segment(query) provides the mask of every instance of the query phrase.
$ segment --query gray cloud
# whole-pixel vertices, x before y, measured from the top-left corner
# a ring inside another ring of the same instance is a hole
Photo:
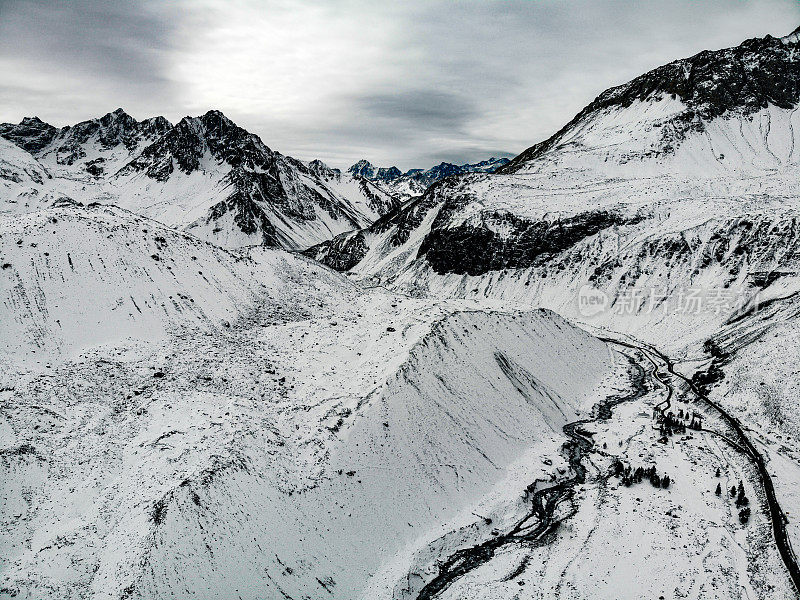
[[[67,2],[49,2],[45,0],[19,0],[3,3],[0,25],[0,53],[38,62],[54,61],[61,68],[124,79],[131,78],[138,79],[158,78],[164,53],[170,49],[169,41],[171,32],[166,15],[161,12],[158,4],[144,2],[118,3],[87,0],[71,0]]]
[[[354,98],[353,103],[368,116],[391,121],[393,125],[411,128],[418,128],[424,131],[437,130],[461,130],[469,120],[478,116],[480,112],[475,100],[469,96],[431,90],[409,90],[370,95]]]
[[[749,37],[786,34],[800,24],[800,4],[793,0],[574,0],[568,3],[556,0],[411,0],[381,3],[367,0],[185,0],[181,2],[90,0],[0,0],[0,122],[35,114],[57,125],[73,123],[122,106],[139,119],[161,113],[171,120],[217,107],[246,128],[259,134],[270,147],[306,160],[317,157],[341,167],[365,156],[377,164],[394,164],[404,169],[446,161],[463,162],[517,152],[550,135],[600,92],[661,64],[704,50],[734,45]]]
[[[175,40],[169,13],[162,4],[147,2],[116,3],[87,0],[71,0],[67,2],[50,2],[43,0],[20,0],[8,2],[4,0],[0,6],[0,58],[7,69],[0,87],[0,110],[16,115],[39,113],[60,124],[102,114],[119,105],[167,102],[175,90],[165,71]]]

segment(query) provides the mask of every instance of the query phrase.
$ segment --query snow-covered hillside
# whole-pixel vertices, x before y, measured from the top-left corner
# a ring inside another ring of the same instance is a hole
[[[283,252],[254,249],[246,255],[237,255],[116,207],[97,205],[85,207],[63,200],[53,208],[13,218],[0,218],[0,261],[3,275],[0,284],[3,316],[0,322],[3,362],[13,359],[27,365],[45,363],[87,346],[119,342],[129,337],[147,340],[162,339],[172,330],[187,328],[213,332],[261,311],[277,313],[296,302],[311,314],[328,301],[338,303],[355,294],[354,288],[340,277],[304,259]]]
[[[335,171],[316,160],[307,164],[269,149],[258,137],[240,128],[216,110],[199,117],[186,117],[174,126],[161,116],[139,122],[119,109],[102,117],[58,130],[35,118],[25,119],[18,125],[0,124],[0,135],[31,154],[26,160],[53,175],[46,183],[28,182],[24,190],[6,188],[0,198],[0,212],[18,212],[22,204],[33,210],[48,206],[52,199],[64,196],[83,203],[96,202],[120,206],[229,248],[257,245],[302,249],[348,230],[363,227],[392,210],[399,201],[378,187]],[[0,148],[0,161],[18,163],[21,159],[17,150],[10,150],[5,143]]]
[[[592,408],[597,386],[617,362],[605,344],[549,312],[482,311],[467,303],[433,303],[376,290],[359,293],[340,276],[305,260],[267,248],[239,257],[116,208],[65,205],[4,224],[2,330],[3,379],[0,383],[0,432],[2,480],[0,594],[17,597],[158,598],[180,596],[260,598],[274,596],[359,598],[378,571],[387,597],[410,557],[446,532],[474,522],[473,510],[519,510],[519,497],[533,480],[550,476],[552,459],[563,442],[562,426]]]
[[[357,232],[349,232],[309,250],[307,254],[360,279],[381,281],[410,292],[448,296],[500,298],[553,308],[580,319],[580,290],[589,285],[606,296],[609,310],[597,317],[662,340],[664,331],[691,331],[699,338],[711,332],[736,306],[701,315],[682,315],[675,305],[646,301],[650,293],[677,301],[682,290],[703,288],[703,293],[740,294],[731,301],[742,302],[761,288],[765,274],[782,273],[797,267],[798,186],[794,172],[799,161],[795,111],[800,97],[800,64],[795,41],[770,38],[750,40],[735,48],[702,54],[667,65],[605,92],[553,137],[527,150],[495,174],[463,176],[437,184],[396,213]],[[703,331],[694,327],[699,316],[707,326]]]

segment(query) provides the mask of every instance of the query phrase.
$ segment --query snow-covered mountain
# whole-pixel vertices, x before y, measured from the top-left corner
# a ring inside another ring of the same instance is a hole
[[[119,109],[102,117],[59,130],[35,118],[27,118],[17,125],[0,124],[0,134],[27,152],[51,177],[46,183],[27,182],[23,189],[6,187],[0,211],[19,210],[21,204],[36,210],[62,195],[83,203],[98,202],[117,205],[182,229],[226,247],[261,245],[301,249],[345,231],[367,225],[396,207],[398,200],[372,183],[340,173],[315,160],[308,164],[271,150],[258,137],[243,130],[218,111],[210,111],[201,117],[186,117],[174,126],[161,116],[139,122]],[[0,160],[20,162],[21,158],[4,144]]]
[[[530,148],[493,174],[469,174],[442,180],[396,212],[360,230],[347,232],[306,252],[366,285],[378,285],[417,296],[472,299],[490,304],[547,307],[597,332],[641,344],[640,339],[667,352],[720,409],[705,412],[705,416],[735,415],[752,441],[748,470],[762,463],[756,486],[760,514],[771,514],[766,549],[788,540],[800,544],[800,527],[782,515],[800,510],[796,489],[800,478],[796,386],[800,364],[796,331],[800,288],[800,207],[798,109],[800,102],[800,43],[796,32],[788,36],[748,40],[734,48],[706,52],[670,63],[603,93],[552,137]],[[516,598],[523,582],[533,597],[546,597],[550,589],[580,590],[575,597],[620,597],[620,589],[632,589],[631,597],[686,596],[708,588],[707,578],[681,580],[686,573],[703,574],[708,538],[680,556],[658,559],[658,549],[638,561],[642,535],[669,504],[666,514],[692,506],[708,516],[687,519],[687,530],[710,532],[698,523],[748,522],[716,502],[714,471],[725,463],[708,437],[699,443],[707,464],[686,436],[675,443],[676,467],[687,484],[648,508],[641,503],[609,511],[605,493],[624,504],[626,499],[613,485],[584,500],[566,533],[536,552],[509,552],[482,559],[480,552],[493,546],[488,542],[473,547],[475,564],[460,570],[468,555],[452,552],[448,568],[439,561],[438,578],[412,598]],[[753,586],[754,596],[794,597],[798,571],[791,552],[785,552],[768,581],[748,576],[732,584],[727,576],[712,586],[722,597],[737,596],[740,586]],[[625,444],[652,426],[628,412],[629,429],[618,429],[607,448]],[[629,458],[661,456],[660,444],[647,435],[626,450]],[[695,392],[685,386],[677,395],[696,409]],[[672,391],[678,376],[669,373],[658,380]],[[779,578],[793,572],[795,584],[780,590]],[[774,482],[774,498],[767,500],[767,471]],[[709,431],[731,431],[728,424],[715,423]],[[620,560],[631,568],[618,573]]]
[[[139,122],[120,111],[60,130],[32,118],[0,130],[0,598],[319,598],[417,600],[690,597],[785,599],[796,596],[791,547],[800,547],[800,455],[797,376],[800,371],[800,189],[795,128],[800,97],[798,32],[676,61],[603,93],[562,130],[494,172],[496,160],[457,174],[450,164],[405,174],[359,162],[347,172],[283,156],[215,111],[171,125],[160,118]],[[421,194],[386,193],[405,178],[425,187]],[[650,483],[631,480],[636,467],[651,469]],[[266,246],[300,248],[312,243],[305,256]]]
[[[726,50],[710,51],[660,67],[628,83],[605,91],[553,137],[530,148],[493,174],[466,175],[437,183],[397,212],[359,231],[348,232],[307,252],[337,269],[351,271],[359,278],[378,280],[408,291],[450,296],[485,297],[539,303],[580,319],[578,291],[585,285],[599,287],[616,309],[636,290],[652,290],[671,296],[684,287],[742,288],[746,298],[758,289],[764,273],[784,275],[797,269],[797,213],[800,191],[795,174],[800,157],[794,150],[800,141],[796,110],[800,95],[800,52],[792,36],[782,39],[767,36]],[[675,329],[675,321],[642,301],[632,316],[646,324],[649,334],[658,335],[659,326]],[[709,325],[725,317],[711,314]]]
[[[411,197],[420,195],[432,184],[446,177],[468,173],[479,172],[491,173],[510,162],[508,158],[492,158],[476,163],[459,165],[443,162],[427,170],[413,168],[403,173],[396,167],[382,168],[376,168],[368,161],[363,159],[351,166],[347,172],[353,175],[375,182],[394,196],[406,200]]]
[[[796,161],[794,115],[800,93],[800,60],[796,52],[796,34],[780,39],[771,36],[747,40],[737,47],[716,51],[704,51],[690,58],[678,60],[653,70],[623,85],[611,88],[600,95],[561,130],[548,139],[529,148],[500,170],[504,173],[538,173],[550,170],[575,169],[581,171],[590,169],[629,177],[642,170],[637,177],[665,173],[678,173],[703,177],[728,174],[741,176],[748,172],[762,173],[770,169],[783,169]]]

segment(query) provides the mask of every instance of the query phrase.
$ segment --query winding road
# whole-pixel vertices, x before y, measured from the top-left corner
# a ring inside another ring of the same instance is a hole
[[[786,528],[787,521],[778,501],[773,483],[762,454],[757,449],[746,434],[739,421],[697,388],[690,379],[675,371],[672,361],[655,347],[639,342],[634,343],[627,341],[606,337],[599,337],[606,342],[641,351],[654,366],[660,360],[668,374],[684,381],[697,399],[719,415],[723,422],[735,432],[738,443],[731,442],[732,447],[749,458],[756,468],[766,499],[776,546],[794,585],[796,594],[800,598],[800,567]],[[672,393],[673,388],[671,384],[656,376],[658,380],[668,386]],[[657,365],[655,370],[660,370]]]
[[[437,575],[420,590],[416,600],[435,600],[457,579],[490,561],[500,549],[510,544],[542,545],[561,521],[572,514],[556,517],[556,509],[564,501],[572,497],[575,487],[586,481],[586,469],[582,461],[585,455],[593,450],[594,444],[590,434],[581,429],[584,424],[610,419],[614,405],[637,399],[647,393],[644,367],[632,362],[634,369],[632,380],[635,390],[629,394],[609,397],[595,407],[592,418],[572,422],[562,428],[568,440],[562,448],[569,460],[571,476],[551,486],[536,490],[536,481],[527,488],[530,503],[530,510],[510,531],[497,535],[477,545],[459,550],[440,563]],[[738,443],[719,432],[707,430],[726,439],[735,450],[744,454],[755,465],[766,498],[776,546],[800,598],[800,569],[786,529],[786,519],[779,505],[772,480],[767,470],[764,458],[746,435],[739,421],[706,396],[687,378],[674,370],[673,362],[656,348],[647,344],[608,337],[599,337],[607,343],[638,351],[645,357],[652,367],[648,374],[666,389],[667,395],[656,407],[664,413],[677,393],[670,378],[675,377],[685,382],[697,399],[719,415],[723,422],[734,432]]]

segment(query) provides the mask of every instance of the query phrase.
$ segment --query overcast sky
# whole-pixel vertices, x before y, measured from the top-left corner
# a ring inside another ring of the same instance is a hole
[[[172,121],[216,108],[263,139],[271,148],[302,159],[321,158],[333,166],[345,167],[363,156],[382,166],[427,167],[442,161],[471,162],[493,155],[513,155],[549,136],[603,90],[671,60],[701,51],[735,45],[750,37],[787,34],[800,25],[800,4],[795,0],[404,0],[400,1],[324,0],[193,0],[184,2],[91,0],[0,0],[0,122],[36,115],[58,127],[101,115],[120,106],[137,119],[162,114]]]

